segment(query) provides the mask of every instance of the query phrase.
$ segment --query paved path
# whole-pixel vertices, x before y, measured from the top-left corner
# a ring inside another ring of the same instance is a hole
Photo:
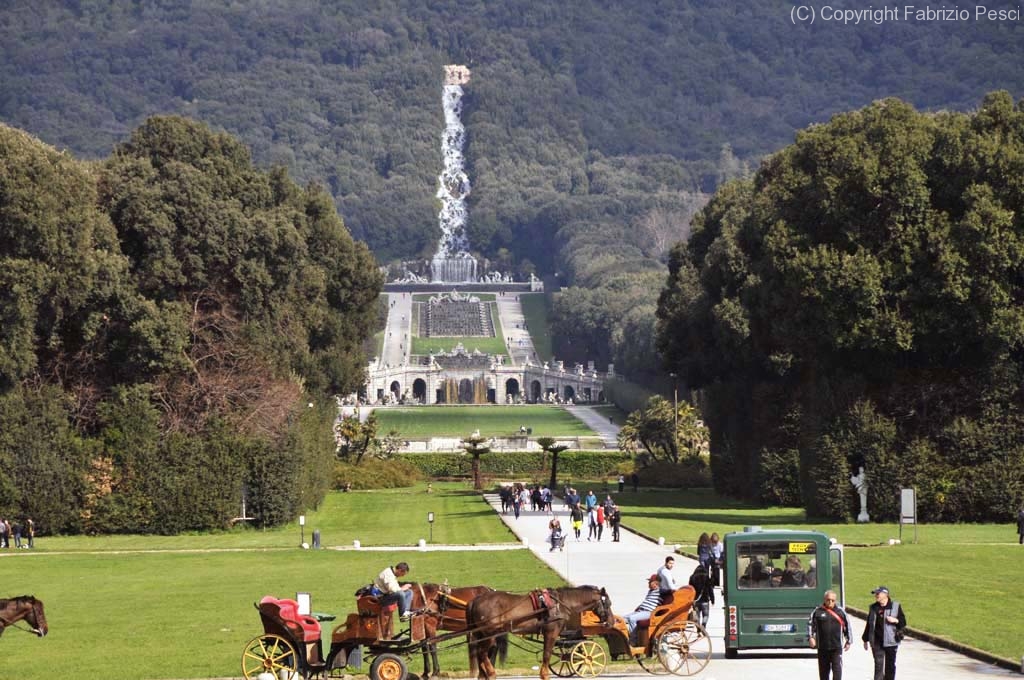
[[[378,367],[405,365],[408,360],[411,342],[412,293],[393,293],[388,295],[389,309],[384,338],[384,348],[378,363]]]
[[[546,540],[549,516],[543,513],[524,512],[517,520],[510,514],[502,518],[521,541],[525,541],[537,557],[575,585],[592,584],[604,586],[608,590],[615,612],[621,615],[630,612],[646,594],[646,578],[661,565],[674,546],[663,546],[623,529],[620,543],[611,543],[608,531],[601,542],[586,541],[586,528],[581,543],[569,536],[563,552],[550,552]],[[769,677],[788,680],[796,678],[817,679],[816,657],[810,651],[784,650],[760,653],[741,652],[738,659],[725,660],[723,647],[724,619],[720,594],[716,593],[716,604],[712,608],[709,629],[714,645],[713,661],[696,677],[700,680],[743,680]],[[897,675],[898,680],[964,680],[970,678],[1021,678],[1020,674],[988,665],[921,641],[909,639],[900,646]],[[844,677],[859,680],[867,680],[873,676],[873,657],[859,643],[844,655]],[[676,554],[677,579],[685,583],[696,566],[695,561]],[[617,666],[608,669],[602,677],[650,677],[637,667],[636,672]],[[571,527],[567,514],[556,498],[555,513],[561,520],[563,527]],[[858,642],[864,626],[862,619],[852,618],[855,637]],[[851,602],[866,608],[873,598],[866,593]],[[500,501],[495,494],[486,499],[500,514]],[[908,603],[908,619],[913,620],[912,604]]]
[[[503,329],[505,343],[512,365],[523,365],[528,358],[537,363],[535,351],[530,334],[524,327],[525,319],[517,294],[496,292],[495,297],[500,322]]]
[[[612,422],[604,415],[590,406],[580,405],[565,406],[566,410],[589,427],[600,436],[606,448],[618,448],[618,435],[620,427]]]

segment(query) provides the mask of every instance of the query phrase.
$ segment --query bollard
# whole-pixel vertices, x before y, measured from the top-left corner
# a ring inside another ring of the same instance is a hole
[[[529,547],[529,539],[525,537],[522,539],[522,543],[524,547]]]
[[[418,546],[421,551],[425,551],[426,549],[426,540],[421,538],[418,542]]]
[[[661,537],[659,536],[657,541],[659,546],[663,546],[665,542],[665,541],[664,537]]]
[[[359,540],[354,540],[353,542],[353,546],[356,550],[360,550],[361,544]]]

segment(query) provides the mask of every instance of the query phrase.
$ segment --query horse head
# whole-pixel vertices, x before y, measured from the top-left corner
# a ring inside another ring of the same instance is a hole
[[[599,591],[599,599],[597,603],[592,609],[598,616],[604,625],[610,627],[614,625],[614,616],[611,603],[610,598],[605,588],[601,587]]]
[[[4,626],[10,625],[22,619],[26,620],[31,627],[31,632],[40,637],[45,636],[48,632],[48,626],[46,620],[42,601],[29,595],[25,595],[6,601],[6,606],[0,617],[0,621]],[[4,627],[0,626],[0,632]]]
[[[48,632],[48,626],[45,615],[43,602],[32,597],[32,613],[27,617],[34,633],[43,638]]]

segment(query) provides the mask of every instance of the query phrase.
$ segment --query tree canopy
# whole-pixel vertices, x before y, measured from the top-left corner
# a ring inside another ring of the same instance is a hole
[[[925,506],[930,516],[975,519],[1003,518],[1024,494],[1024,432],[1019,430],[1024,326],[1024,107],[1004,92],[994,92],[971,114],[922,114],[900,100],[884,100],[800,132],[795,143],[769,158],[752,178],[723,186],[695,221],[691,240],[672,249],[667,286],[659,299],[659,348],[690,386],[707,392],[717,485],[752,496],[765,475],[761,460],[793,460],[785,451],[797,452],[805,506],[815,514],[842,515],[846,506],[823,507],[819,471],[835,476],[866,463],[870,475],[886,472],[870,489],[890,517],[899,483],[927,489]],[[964,435],[972,438],[971,453],[961,447]],[[986,469],[986,479],[977,481],[979,464]]]
[[[245,493],[262,498],[250,504],[262,523],[279,522],[323,493],[325,482],[309,471],[333,457],[331,395],[361,387],[366,359],[361,347],[375,318],[381,279],[367,246],[352,239],[323,188],[296,186],[283,170],[258,171],[242,143],[192,120],[159,116],[147,121],[105,161],[83,163],[12,128],[0,125],[0,319],[0,429],[8,434],[0,445],[0,514],[32,514],[43,531],[167,531],[225,525]],[[273,477],[263,474],[270,459],[288,458]]]

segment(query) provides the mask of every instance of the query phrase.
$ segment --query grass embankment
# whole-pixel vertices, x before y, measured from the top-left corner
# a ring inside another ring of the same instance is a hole
[[[550,361],[553,357],[552,343],[548,325],[548,309],[545,295],[541,293],[519,294],[519,300],[532,343],[540,361]]]
[[[532,437],[595,436],[592,430],[561,407],[553,406],[510,406],[483,405],[479,406],[448,406],[401,408],[387,408],[375,410],[379,424],[379,431],[387,432],[395,428],[403,437],[466,436],[478,429],[483,437],[498,437],[518,435],[521,425],[532,429]]]
[[[172,537],[38,537],[36,551],[13,551],[0,557],[0,580],[8,594],[33,593],[45,602],[51,633],[42,641],[13,630],[4,635],[4,664],[20,680],[43,680],[62,675],[133,680],[139,679],[239,677],[242,648],[263,629],[252,603],[267,594],[292,598],[297,590],[312,592],[314,610],[338,614],[339,620],[325,626],[324,638],[329,640],[330,628],[354,610],[354,590],[372,579],[385,566],[404,559],[412,565],[411,579],[467,584],[483,583],[513,590],[562,584],[560,577],[523,550],[478,553],[456,552],[420,552],[413,547],[386,552],[299,551],[300,528],[296,523],[282,528]],[[514,542],[513,537],[478,496],[458,485],[434,483],[435,493],[426,495],[423,487],[392,492],[331,494],[319,510],[307,513],[306,541],[314,528],[320,528],[325,545],[347,544],[358,537],[364,545],[412,544],[430,534],[425,513],[434,511],[433,542],[477,543]],[[443,653],[443,670],[467,668],[464,645]],[[513,649],[512,667],[527,668],[534,664],[534,654]],[[418,658],[411,669],[419,671]]]
[[[723,534],[754,525],[766,528],[816,529],[845,544],[846,603],[865,610],[873,600],[870,591],[881,583],[891,588],[893,597],[905,605],[909,625],[1011,659],[1019,659],[1023,651],[1018,627],[1007,622],[1019,620],[1020,586],[1019,567],[1024,551],[1016,542],[1015,528],[1010,525],[923,525],[918,528],[918,542],[913,545],[914,527],[904,527],[901,545],[888,545],[888,540],[900,536],[897,524],[831,524],[807,521],[802,510],[791,508],[758,508],[718,497],[707,490],[683,492],[643,491],[637,494],[628,491],[614,495],[623,512],[623,523],[652,537],[663,536],[668,544],[679,544],[692,553],[700,532]]]

